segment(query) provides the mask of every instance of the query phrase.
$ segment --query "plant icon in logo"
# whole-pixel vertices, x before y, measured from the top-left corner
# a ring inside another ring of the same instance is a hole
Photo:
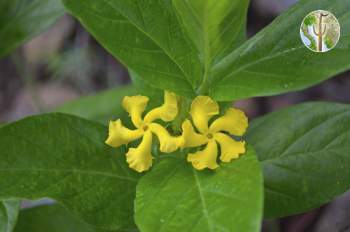
[[[311,50],[315,52],[326,52],[334,48],[337,44],[339,40],[340,36],[340,26],[338,21],[336,17],[331,13],[327,11],[322,10],[318,10],[310,13],[305,17],[301,25],[300,29],[300,33],[301,39],[305,46]]]

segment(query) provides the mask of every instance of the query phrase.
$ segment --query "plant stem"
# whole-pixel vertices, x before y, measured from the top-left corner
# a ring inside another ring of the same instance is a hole
[[[182,124],[185,119],[188,118],[189,110],[191,102],[191,100],[180,96],[178,102],[179,112],[172,124],[172,130],[176,133],[180,133]]]

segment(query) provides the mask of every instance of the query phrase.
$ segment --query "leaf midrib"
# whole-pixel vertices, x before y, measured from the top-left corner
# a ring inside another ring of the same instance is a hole
[[[261,63],[261,62],[276,58],[282,55],[287,54],[291,52],[293,52],[304,47],[304,45],[301,45],[301,46],[293,48],[290,48],[279,52],[269,56],[265,56],[252,62],[246,64],[242,66],[237,69],[233,69],[233,71],[223,77],[218,80],[218,84],[216,85],[219,85],[219,83],[224,81],[233,75],[238,73],[243,70],[251,66]],[[212,68],[214,69],[218,66],[222,65],[221,64],[221,62],[219,62]],[[236,60],[235,63],[239,62],[240,58]],[[223,61],[227,58],[223,58],[222,61]],[[238,48],[237,51],[239,52]],[[241,57],[240,55],[239,57]]]
[[[209,231],[213,231],[214,232],[213,225],[210,219],[206,203],[201,187],[200,180],[199,182],[198,176],[193,167],[192,170],[196,184],[197,189],[200,197],[201,203],[201,205],[203,209],[203,213],[206,219],[208,226]]]
[[[261,160],[261,162],[271,162],[278,159],[282,159],[285,157],[289,157],[292,155],[288,155],[288,153],[292,147],[296,144],[306,136],[310,133],[314,131],[320,127],[327,122],[329,122],[333,120],[335,120],[342,116],[343,114],[350,113],[350,112],[348,109],[344,109],[346,110],[342,111],[335,115],[331,115],[333,116],[312,127],[291,143],[288,145],[287,146],[281,154],[275,157],[269,159]],[[296,152],[290,154],[308,153],[312,153],[319,152],[323,150],[326,150],[326,148],[316,151],[304,152]],[[330,143],[334,141],[334,139],[330,141]]]

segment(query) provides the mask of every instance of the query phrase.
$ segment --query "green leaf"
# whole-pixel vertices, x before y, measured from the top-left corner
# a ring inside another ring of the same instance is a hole
[[[185,28],[186,32],[195,45],[198,52],[204,61],[204,64],[207,60],[209,66],[215,60],[219,60],[230,52],[240,43],[243,42],[241,38],[245,38],[246,17],[249,0],[222,0],[218,5],[218,2],[210,0],[173,0],[173,2],[183,28]]]
[[[350,29],[350,1],[346,0],[301,0],[292,7],[259,33],[223,59],[213,68],[213,78],[211,86],[211,96],[215,99],[221,101],[227,101],[257,96],[273,95],[303,89],[318,83],[350,68]],[[299,33],[301,23],[303,19],[307,14],[316,9],[330,10],[337,17],[341,26],[341,37],[337,46],[331,51],[324,53],[315,53],[306,48],[301,41]]]
[[[0,199],[6,199],[11,197],[33,199],[39,199],[45,197],[54,199],[61,203],[76,215],[82,218],[88,223],[108,230],[127,229],[134,228],[133,217],[133,202],[135,195],[135,187],[139,176],[128,168],[122,151],[111,148],[104,144],[107,134],[107,127],[73,116],[57,113],[31,117],[0,127]]]
[[[209,0],[172,0],[177,11],[182,26],[186,31],[189,37],[195,45],[198,53],[201,57],[202,65],[204,68],[204,75],[202,85],[206,85],[210,76],[210,72],[213,65],[243,42],[245,38],[246,17],[249,1],[247,0],[221,0],[219,4],[215,1]],[[208,86],[200,86],[203,88],[208,88]],[[207,91],[206,89],[202,89],[201,91]]]
[[[64,12],[64,8],[59,0],[1,0],[0,3],[0,57],[6,55],[24,42],[35,36],[53,24]]]
[[[126,119],[128,116],[126,111],[122,108],[121,103],[124,96],[129,96],[134,95],[139,93],[133,86],[123,86],[112,89],[100,92],[94,95],[86,96],[70,102],[66,103],[58,108],[54,109],[54,111],[71,114],[82,117],[88,119],[97,121],[106,124],[111,120],[117,118],[121,118]]]
[[[129,68],[153,85],[165,89],[171,90],[183,95],[192,96],[194,93],[194,88],[200,80],[201,76],[201,68],[200,63],[193,46],[187,40],[178,23],[171,1],[127,0],[129,1],[113,0],[109,1],[105,0],[98,1],[92,0],[63,0],[65,6],[90,32],[103,46]]]
[[[228,164],[223,164],[220,168],[215,171],[195,171],[192,166],[183,159],[173,157],[169,158],[163,158],[153,169],[140,179],[137,189],[135,204],[135,220],[140,230],[144,232],[152,231],[203,231],[250,231],[248,232],[260,231],[260,226],[262,214],[263,189],[262,178],[259,164],[256,159],[254,150],[250,146],[247,153],[239,159]]]
[[[304,212],[317,207],[333,199],[350,188],[350,155],[350,106],[332,103],[309,103],[291,107],[270,114],[254,121],[250,126],[247,139],[254,147],[263,166],[265,189],[265,217],[272,218],[285,216]]]
[[[67,210],[63,207],[58,204],[53,205],[49,205],[34,207],[36,208],[25,209],[21,211],[14,232],[102,232],[104,231],[95,228],[81,221]]]
[[[6,200],[4,201],[0,201],[0,231],[3,232],[12,232],[14,227],[15,227],[19,210],[20,208],[20,202],[16,200]]]

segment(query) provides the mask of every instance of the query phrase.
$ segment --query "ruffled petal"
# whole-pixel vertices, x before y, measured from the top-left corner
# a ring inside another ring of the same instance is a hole
[[[164,104],[161,106],[154,109],[147,113],[144,119],[145,122],[148,123],[152,122],[157,119],[160,119],[166,122],[171,121],[177,116],[178,112],[177,98],[175,94],[170,92],[165,91],[164,96]]]
[[[142,114],[144,111],[146,107],[149,100],[149,98],[145,96],[137,95],[139,96],[127,96],[123,98],[122,104],[123,108],[128,112],[134,125],[138,128],[140,128],[141,127],[143,123],[142,118]]]
[[[208,142],[208,138],[205,136],[201,134],[196,133],[191,123],[187,118],[183,123],[182,126],[182,136],[183,142],[181,146],[182,148],[191,147],[195,147],[200,146]]]
[[[234,139],[227,135],[223,133],[216,133],[214,134],[214,138],[220,145],[221,151],[220,160],[224,162],[229,162],[233,159],[235,159],[239,158],[239,155],[245,153],[246,149],[245,148],[245,142],[243,141],[235,141]]]
[[[245,132],[248,126],[248,119],[244,113],[243,111],[233,108],[229,108],[223,116],[215,120],[211,125],[209,130],[211,133],[215,133],[220,131],[224,131],[230,133],[231,135],[242,136]]]
[[[170,153],[176,150],[181,146],[182,142],[182,141],[181,137],[175,137],[171,136],[167,130],[162,126],[159,124],[155,123],[151,123],[150,125],[149,123],[149,129],[157,136],[160,143],[160,151],[166,153]]]
[[[219,114],[219,108],[218,104],[209,97],[207,96],[197,96],[193,101],[191,105],[191,108],[190,113],[195,126],[198,130],[198,131],[202,133],[206,133],[208,130],[208,120],[213,116]]]
[[[127,144],[130,142],[142,137],[142,136],[144,132],[143,131],[139,129],[135,130],[131,130],[123,126],[121,120],[119,119],[115,121],[110,121],[109,126],[109,135],[105,143],[113,147],[118,147],[122,145]]]
[[[219,167],[219,166],[216,161],[217,157],[217,145],[214,139],[208,141],[208,143],[204,149],[204,150],[193,153],[188,154],[187,160],[192,163],[193,167],[198,170],[202,170],[206,168],[213,169],[215,169]]]
[[[126,153],[127,160],[129,167],[137,171],[138,172],[142,172],[148,170],[152,165],[152,160],[153,158],[151,153],[152,139],[152,134],[150,131],[146,131],[144,135],[142,141],[138,147],[136,148],[131,148],[129,149],[127,155]]]

